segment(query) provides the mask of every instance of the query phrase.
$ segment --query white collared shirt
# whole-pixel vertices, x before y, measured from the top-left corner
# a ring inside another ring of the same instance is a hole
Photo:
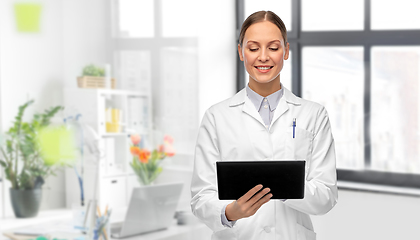
[[[266,97],[263,97],[254,91],[247,84],[246,88],[247,96],[251,101],[260,115],[267,129],[269,128],[276,108],[280,100],[283,95],[283,88],[273,93]]]

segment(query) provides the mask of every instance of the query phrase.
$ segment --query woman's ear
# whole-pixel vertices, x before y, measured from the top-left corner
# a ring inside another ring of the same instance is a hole
[[[287,60],[289,57],[289,43],[287,42],[286,41],[285,48],[284,60]]]
[[[241,61],[245,61],[243,59],[243,57],[242,49],[239,43],[238,45],[238,53]]]

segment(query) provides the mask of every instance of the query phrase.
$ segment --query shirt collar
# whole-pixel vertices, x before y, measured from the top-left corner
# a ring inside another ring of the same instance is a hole
[[[246,99],[250,99],[247,97],[246,88],[245,88],[241,90],[229,100],[229,106],[231,107],[235,107],[241,105],[245,103]],[[279,100],[284,99],[287,103],[291,104],[296,105],[301,105],[301,99],[293,94],[292,92],[283,86],[283,84],[281,84],[281,89],[283,89],[283,97]]]
[[[260,112],[261,105],[262,107],[264,97],[263,97],[254,91],[247,84],[246,88],[246,92],[248,97],[254,105],[258,112],[259,110]],[[278,105],[279,101],[283,95],[283,88],[281,88],[281,89],[273,93],[266,97],[267,101],[270,111],[274,111]]]

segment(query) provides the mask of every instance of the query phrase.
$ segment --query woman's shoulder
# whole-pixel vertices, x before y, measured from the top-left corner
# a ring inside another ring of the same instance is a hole
[[[301,102],[300,108],[301,108],[300,112],[303,113],[304,113],[309,117],[319,118],[319,117],[323,118],[324,117],[328,117],[328,114],[326,109],[325,106],[320,103],[302,98],[300,98],[300,104]]]
[[[321,104],[317,102],[300,97],[297,96],[290,91],[286,89],[285,90],[284,95],[286,102],[300,108],[307,110],[321,111],[325,110],[325,107]]]
[[[216,103],[211,106],[208,110],[208,111],[213,112],[222,112],[230,109],[233,107],[235,107],[244,103],[245,101],[246,94],[245,89],[242,89],[234,95],[230,97]]]
[[[207,111],[210,113],[215,114],[222,113],[228,110],[229,108],[232,97],[231,97],[229,98],[228,98],[216,103],[209,107]]]
[[[244,92],[242,90],[230,97],[216,103],[210,106],[206,111],[205,116],[210,116],[213,118],[220,118],[224,119],[229,118],[235,115],[242,108],[238,107],[244,103],[244,95],[243,97]]]
[[[312,109],[317,110],[319,110],[317,111],[322,110],[326,108],[320,103],[310,100],[302,98],[298,98],[300,99],[300,103],[302,107]]]

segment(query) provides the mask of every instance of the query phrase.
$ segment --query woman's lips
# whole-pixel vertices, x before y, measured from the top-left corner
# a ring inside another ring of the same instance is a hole
[[[273,67],[274,66],[257,66],[255,67],[259,72],[264,73],[266,73],[270,71]]]

